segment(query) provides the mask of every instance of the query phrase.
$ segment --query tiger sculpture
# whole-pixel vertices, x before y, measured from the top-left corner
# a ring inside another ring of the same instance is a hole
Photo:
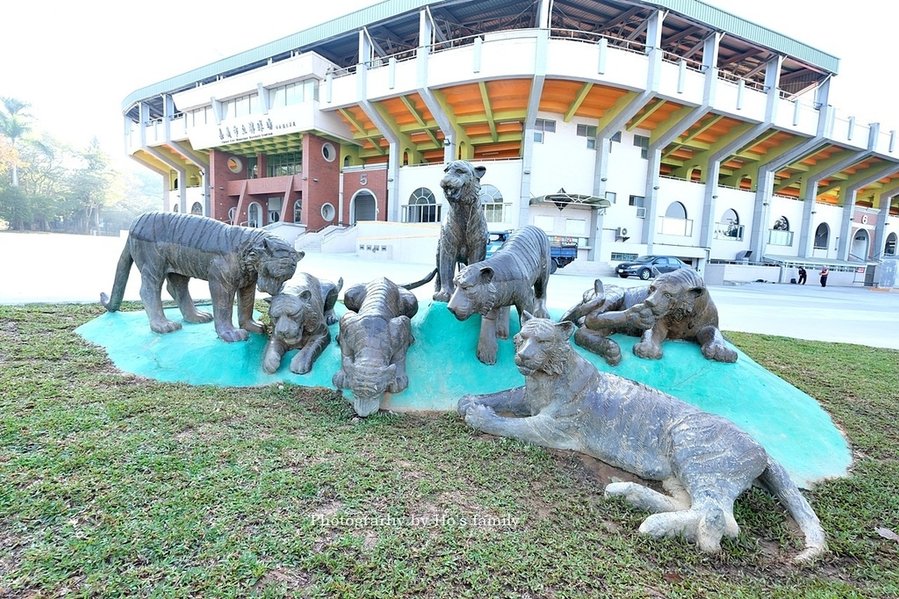
[[[444,169],[445,174],[440,183],[449,207],[441,228],[438,246],[434,301],[448,302],[453,292],[457,264],[468,265],[483,260],[486,255],[486,249],[489,237],[487,225],[480,199],[480,181],[487,169],[483,166],[473,167],[469,162],[457,160],[450,163]]]
[[[486,364],[495,364],[498,347],[497,338],[506,339],[509,334],[509,307],[515,305],[520,316],[526,310],[542,317],[547,317],[546,294],[551,268],[550,243],[544,231],[537,227],[528,225],[512,233],[500,249],[488,259],[468,265],[455,277],[455,288],[447,307],[459,321],[464,321],[476,312],[482,315],[477,351],[478,360]]]
[[[650,286],[625,289],[612,285],[605,288],[597,278],[593,289],[584,293],[583,301],[566,312],[561,319],[581,326],[573,336],[576,344],[602,357],[613,367],[622,360],[620,346],[609,337],[616,332],[642,338],[632,349],[637,356],[649,359],[662,358],[662,343],[667,339],[681,339],[698,343],[704,356],[708,359],[721,362],[734,363],[738,357],[736,351],[728,347],[718,327],[718,312],[701,276],[693,269],[683,268],[659,276]]]
[[[569,338],[576,326],[568,320],[557,324],[525,313],[521,331],[515,337],[515,363],[525,380],[524,386],[489,394],[463,396],[458,403],[458,412],[470,427],[494,435],[508,437],[550,448],[581,452],[647,480],[661,481],[667,495],[635,482],[612,482],[605,487],[606,497],[619,497],[639,508],[653,513],[639,526],[639,532],[656,537],[680,536],[696,543],[701,551],[718,552],[722,537],[736,537],[740,529],[732,513],[735,499],[756,482],[774,494],[795,520],[805,537],[805,548],[794,560],[810,561],[826,551],[826,538],[817,515],[782,466],[768,455],[762,446],[729,420],[700,410],[656,389],[622,377],[601,372],[572,348]]]
[[[304,255],[282,240],[262,230],[228,225],[207,217],[177,213],[150,212],[137,217],[133,222],[118,262],[111,296],[101,292],[100,302],[110,313],[120,309],[132,264],[136,265],[141,275],[140,295],[153,333],[167,333],[179,330],[182,324],[166,319],[162,306],[161,291],[163,283],[167,281],[167,290],[176,302],[185,321],[191,323],[214,322],[217,335],[226,342],[246,341],[250,332],[262,332],[262,325],[253,319],[255,288],[271,295],[277,294],[285,281],[293,277],[298,262]],[[199,278],[209,282],[213,314],[198,311],[189,293],[189,278]],[[235,293],[238,301],[238,328],[233,327],[232,316]]]
[[[293,349],[298,350],[290,362],[290,371],[297,374],[305,374],[311,371],[314,363],[330,342],[331,338],[328,325],[337,322],[334,307],[343,284],[343,278],[339,279],[337,284],[319,279],[307,273],[298,273],[278,294],[265,300],[270,304],[269,315],[272,325],[272,332],[263,354],[263,370],[270,374],[277,371],[286,352]]]
[[[358,284],[351,287],[344,293],[344,303],[347,309],[339,321],[338,343],[341,351],[341,368],[332,376],[332,382],[336,388],[349,388],[352,394],[352,403],[357,416],[365,417],[377,412],[384,392],[397,393],[403,391],[409,385],[405,366],[407,350],[414,341],[411,330],[411,319],[418,311],[418,301],[414,294],[385,278],[378,278],[366,284]]]

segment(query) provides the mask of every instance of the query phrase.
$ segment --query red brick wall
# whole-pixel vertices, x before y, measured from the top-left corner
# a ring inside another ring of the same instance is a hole
[[[227,191],[229,182],[247,178],[247,160],[241,157],[242,169],[240,173],[233,173],[229,170],[227,161],[233,155],[213,149],[210,153],[209,180],[211,199],[210,203],[211,217],[223,222],[228,222],[228,210],[237,205],[237,198],[228,197]],[[247,221],[245,208],[242,215],[238,215],[237,222]]]
[[[302,210],[303,222],[309,231],[317,231],[331,224],[336,224],[337,219],[331,222],[325,221],[321,215],[321,207],[326,203],[331,203],[337,210],[339,195],[339,144],[330,142],[333,147],[332,161],[325,160],[322,151],[322,146],[328,141],[315,135],[306,133],[303,139],[303,166],[305,179],[303,183],[303,205]]]
[[[370,192],[375,196],[377,209],[376,220],[387,221],[387,170],[383,168],[378,168],[347,172],[343,174],[344,184],[344,208],[341,223],[350,224],[351,206],[354,195],[359,191],[364,189]]]

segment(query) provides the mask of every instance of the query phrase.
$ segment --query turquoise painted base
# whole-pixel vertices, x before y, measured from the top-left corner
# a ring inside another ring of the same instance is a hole
[[[847,442],[817,401],[765,369],[741,352],[735,365],[707,361],[694,343],[666,341],[662,360],[642,360],[631,353],[637,338],[615,335],[624,356],[621,364],[613,369],[592,353],[576,348],[598,368],[658,388],[700,408],[727,417],[758,440],[774,458],[783,464],[800,487],[828,478],[845,476],[852,460]],[[225,343],[217,338],[212,324],[184,324],[181,330],[164,336],[150,332],[145,312],[107,313],[76,329],[85,339],[105,348],[111,360],[122,370],[161,381],[206,385],[250,387],[282,382],[300,385],[332,387],[331,378],[340,366],[340,352],[336,343],[337,325],[331,325],[332,341],[306,376],[288,371],[293,352],[286,354],[277,373],[268,376],[261,366],[266,337],[254,333],[243,343]],[[415,341],[407,355],[408,389],[385,398],[381,408],[399,411],[451,411],[461,395],[486,393],[523,385],[524,378],[514,366],[512,340],[500,341],[497,364],[485,366],[475,356],[480,320],[476,317],[459,323],[442,303],[422,304],[412,324]],[[180,322],[180,313],[174,308],[167,310],[167,317]],[[518,332],[517,316],[513,308],[511,334]],[[340,314],[345,310],[339,302],[335,311]]]

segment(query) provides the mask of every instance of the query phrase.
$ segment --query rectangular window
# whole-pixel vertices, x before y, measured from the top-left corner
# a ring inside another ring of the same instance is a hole
[[[596,149],[596,143],[597,127],[592,125],[578,124],[577,127],[577,135],[583,137],[587,137],[587,149]]]
[[[644,136],[640,135],[634,135],[634,145],[641,148],[641,158],[646,159],[648,158],[649,137]]]
[[[541,229],[549,235],[553,233],[555,225],[555,219],[553,216],[541,215],[534,215],[534,225]]]
[[[620,261],[622,262],[635,260],[638,256],[636,253],[620,253],[613,252],[611,255],[611,261]]]
[[[303,102],[304,96],[304,91],[302,85],[294,83],[285,86],[285,101],[286,105],[294,105]]]
[[[544,134],[550,132],[556,132],[556,124],[554,120],[538,118],[535,120],[534,133],[534,141],[538,143],[543,143],[545,137]]]
[[[586,236],[587,226],[586,220],[582,219],[566,219],[565,226],[565,234],[569,236]]]
[[[645,198],[644,196],[630,195],[629,198],[629,206],[644,207]]]
[[[617,200],[617,193],[608,191],[606,192],[605,193],[605,199],[609,201],[610,204],[615,204]]]
[[[299,151],[281,154],[269,155],[267,158],[266,176],[273,177],[300,174],[302,173],[302,153]]]

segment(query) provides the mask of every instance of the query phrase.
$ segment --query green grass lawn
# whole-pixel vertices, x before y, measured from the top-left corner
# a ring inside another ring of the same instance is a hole
[[[826,482],[808,495],[829,536],[830,554],[813,566],[795,566],[789,561],[802,547],[801,535],[776,501],[760,490],[751,490],[738,501],[735,514],[743,529],[737,540],[726,540],[719,555],[702,554],[685,541],[647,539],[636,532],[646,514],[601,496],[604,485],[623,474],[579,454],[552,451],[472,432],[454,415],[379,415],[360,421],[341,397],[329,389],[284,385],[237,389],[156,383],[117,371],[99,348],[87,344],[72,330],[100,313],[99,305],[0,307],[0,596],[42,597],[62,595],[243,596],[700,597],[899,597],[899,542],[882,537],[878,528],[899,532],[899,433],[896,428],[899,351],[732,333],[726,336],[756,361],[821,401],[849,438],[856,461],[850,478]]]

